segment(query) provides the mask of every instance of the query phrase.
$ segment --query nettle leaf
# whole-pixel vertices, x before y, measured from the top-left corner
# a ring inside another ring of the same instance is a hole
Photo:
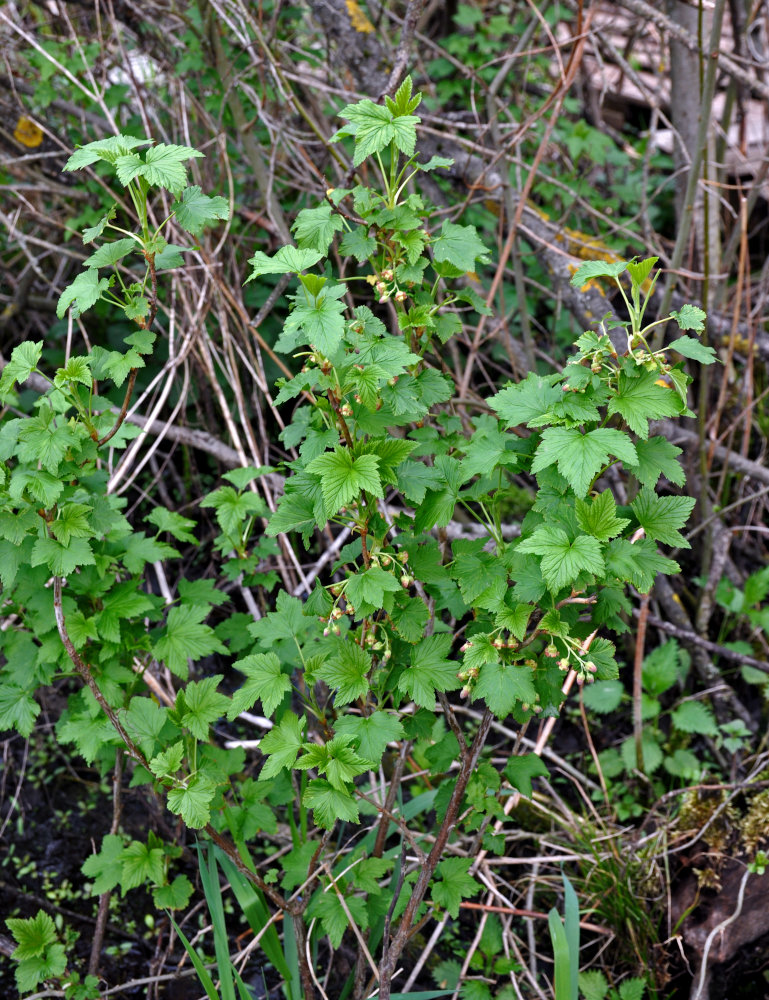
[[[452,636],[445,634],[439,634],[425,638],[411,650],[411,665],[405,668],[398,680],[398,689],[406,694],[419,706],[432,710],[435,705],[436,692],[445,692],[460,687],[460,683],[456,676],[457,664],[447,658],[451,650]]]
[[[688,549],[691,545],[678,530],[685,525],[696,502],[694,497],[660,497],[652,490],[644,488],[630,505],[639,523],[649,538],[667,545]]]
[[[208,607],[189,605],[180,607],[172,607],[169,611],[164,632],[154,645],[154,653],[158,659],[164,660],[171,672],[185,680],[188,675],[188,658],[195,660],[216,652],[226,653],[227,649],[216,636],[212,628],[201,623],[208,613]]]
[[[56,310],[57,317],[62,320],[67,310],[71,306],[75,316],[82,314],[94,305],[109,288],[114,278],[100,278],[98,272],[95,268],[89,268],[76,276],[73,282],[64,289],[59,298]]]
[[[305,248],[299,249],[291,245],[282,246],[271,258],[259,250],[249,262],[252,267],[252,272],[246,280],[245,284],[262,274],[285,274],[289,273],[298,274],[306,269],[315,265],[322,259],[323,253],[317,250]]]
[[[599,277],[618,278],[627,268],[627,263],[622,261],[613,262],[597,261],[588,261],[579,266],[572,277],[570,283],[573,287],[580,288],[586,285],[592,280]]]
[[[560,473],[568,480],[578,497],[585,497],[591,484],[609,460],[609,455],[613,454],[622,461],[634,465],[638,465],[638,457],[634,446],[627,434],[611,428],[599,428],[583,434],[578,428],[552,427],[544,430],[530,470],[536,473],[555,463]]]
[[[203,194],[201,188],[195,185],[184,190],[180,199],[172,204],[171,208],[179,225],[193,236],[197,236],[207,227],[220,220],[225,221],[230,218],[230,207],[227,199],[220,196],[211,197]]]
[[[216,690],[223,677],[218,674],[196,682],[191,682],[177,694],[176,708],[181,716],[181,722],[198,740],[207,741],[209,733],[209,726],[227,713],[231,706],[231,699]],[[220,643],[220,651],[227,651]]]
[[[635,443],[636,450],[638,457],[638,464],[634,466],[627,463],[627,468],[639,481],[642,485],[654,489],[661,475],[676,485],[683,486],[686,478],[683,468],[677,458],[683,451],[661,436],[655,436],[645,440],[640,440]]]
[[[246,681],[233,695],[232,702],[227,714],[230,720],[234,720],[241,712],[250,710],[258,698],[262,701],[264,714],[271,717],[291,687],[290,677],[282,672],[279,657],[273,652],[249,655],[235,662],[233,666],[246,675]]]
[[[8,394],[15,386],[17,382],[22,383],[26,381],[30,375],[36,368],[42,354],[43,341],[38,342],[24,342],[13,349],[10,359],[5,366],[0,377],[0,399]]]
[[[675,708],[671,714],[671,723],[679,731],[714,737],[718,735],[719,729],[711,708],[698,701],[687,701]]]
[[[309,782],[301,801],[305,807],[313,810],[315,822],[320,826],[326,829],[331,829],[338,820],[357,823],[359,819],[359,812],[357,804],[351,794],[346,790],[334,787],[330,782],[319,777]]]
[[[334,724],[334,732],[341,735],[355,738],[358,742],[358,750],[362,758],[375,764],[379,762],[388,744],[398,740],[404,735],[403,725],[396,716],[387,712],[377,710],[367,717],[363,717],[346,714],[339,717]]]
[[[349,449],[339,446],[332,452],[328,452],[315,458],[307,467],[307,471],[320,477],[326,517],[330,517],[338,511],[340,507],[358,499],[362,491],[367,491],[381,499],[384,495],[378,470],[380,461],[375,455],[362,455],[355,459]]]
[[[704,345],[699,341],[691,337],[682,337],[673,341],[668,345],[668,349],[675,351],[687,358],[697,361],[708,366],[718,360],[715,350],[710,346]]]
[[[602,541],[606,541],[619,534],[630,523],[629,519],[616,517],[616,503],[610,490],[606,490],[593,499],[588,501],[577,499],[575,507],[578,524],[582,530]]]
[[[583,570],[599,576],[603,575],[605,569],[600,542],[595,538],[585,535],[580,535],[571,542],[564,529],[549,524],[539,526],[532,535],[518,544],[517,552],[532,553],[542,556],[541,569],[551,593],[556,593],[568,584],[572,584]]]
[[[469,873],[469,868],[473,862],[472,858],[455,858],[446,859],[438,864],[435,877],[440,881],[434,881],[431,890],[431,898],[436,904],[444,908],[454,920],[458,917],[462,899],[472,897],[480,893],[481,887]]]
[[[676,320],[681,330],[693,330],[697,332],[703,332],[707,314],[700,308],[691,304],[686,304],[678,311],[672,309],[670,316]],[[713,357],[709,361],[702,362],[707,364],[712,363]],[[675,341],[669,346],[675,349]],[[688,340],[692,338],[681,338]],[[711,350],[709,347],[704,350]],[[683,353],[679,349],[679,353]],[[695,360],[702,360],[698,358]]]
[[[299,719],[294,713],[289,711],[282,718],[279,724],[269,731],[260,743],[260,751],[268,757],[260,773],[260,778],[265,779],[273,777],[285,768],[292,768],[304,741],[303,732],[305,718]]]
[[[216,783],[204,774],[198,774],[185,786],[171,789],[168,794],[167,803],[170,810],[175,813],[181,815],[185,825],[195,829],[202,828],[210,822],[210,806],[216,792]]]
[[[101,246],[82,263],[85,268],[101,268],[115,265],[124,257],[138,248],[137,242],[132,238],[123,238]]]
[[[337,690],[334,701],[335,705],[340,707],[361,698],[365,697],[369,689],[368,674],[372,668],[372,657],[351,639],[337,638],[332,653],[317,672],[317,676],[328,683],[329,687]]]
[[[509,427],[524,425],[549,413],[554,405],[562,399],[563,391],[554,384],[558,375],[540,376],[530,372],[525,379],[500,391],[488,401],[490,406]]]
[[[648,421],[678,414],[680,410],[677,394],[669,389],[657,384],[658,372],[643,370],[633,378],[623,372],[619,374],[617,395],[611,397],[607,410],[608,416],[618,413],[638,436],[645,440],[649,437]],[[629,464],[634,465],[638,463],[630,461]]]
[[[498,662],[487,662],[481,667],[479,676],[472,693],[474,698],[483,699],[489,708],[499,719],[503,719],[512,712],[516,705],[520,703],[533,704],[537,698],[531,669],[520,663],[505,664]]]
[[[461,226],[445,220],[442,225],[441,233],[433,243],[433,249],[434,259],[439,262],[447,262],[464,272],[475,272],[475,262],[486,263],[489,258],[489,252],[479,237],[475,226]]]
[[[295,236],[299,247],[312,249],[326,255],[336,233],[344,229],[344,221],[338,213],[334,212],[329,204],[322,204],[315,208],[304,209],[299,212],[291,229]]]

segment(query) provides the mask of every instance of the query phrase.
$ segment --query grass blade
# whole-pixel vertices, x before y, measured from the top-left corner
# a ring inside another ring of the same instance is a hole
[[[195,969],[201,984],[206,991],[209,1000],[220,1000],[212,979],[202,960],[180,928],[169,911],[169,917],[175,930],[190,958]]]

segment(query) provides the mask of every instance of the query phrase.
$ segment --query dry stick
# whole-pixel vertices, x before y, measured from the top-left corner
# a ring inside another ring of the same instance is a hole
[[[470,750],[462,760],[458,777],[442,823],[432,848],[420,872],[394,937],[390,941],[383,939],[383,956],[380,965],[380,1000],[389,1000],[391,991],[391,981],[398,960],[411,935],[415,915],[427,891],[430,881],[441,858],[449,837],[456,823],[462,798],[486,740],[493,717],[491,711],[486,708]]]
[[[648,624],[664,631],[685,643],[695,645],[739,664],[752,666],[764,672],[769,674],[769,662],[759,660],[744,653],[732,650],[702,637],[693,631],[678,626],[652,615],[648,615]],[[633,611],[634,617],[639,612]]]
[[[667,316],[670,309],[677,273],[681,267],[693,220],[695,198],[706,147],[717,74],[719,46],[725,4],[725,0],[717,0],[713,18],[708,50],[708,59],[699,112],[700,117],[697,138],[697,148],[690,164],[679,229],[669,268],[671,273],[665,287],[658,315]],[[662,324],[655,332],[652,342],[652,349],[656,351],[662,347],[666,324]]]
[[[633,727],[636,762],[636,766],[639,772],[645,773],[643,747],[643,717],[642,694],[642,676],[646,628],[649,612],[650,592],[642,595],[638,616],[635,643],[632,698],[633,706]]]
[[[112,891],[108,890],[100,895],[93,937],[88,969],[88,975],[97,976],[102,947],[109,915],[109,907]],[[113,788],[113,816],[109,834],[115,836],[118,832],[122,809],[121,793],[122,787],[122,769],[123,759],[121,755],[117,753],[114,767]]]
[[[379,103],[383,101],[384,97],[393,95],[407,66],[409,52],[418,20],[425,5],[426,0],[409,0],[409,5],[402,23],[401,35],[398,48],[391,73],[385,89],[379,97]]]
[[[583,30],[581,22],[581,2],[577,30],[578,37],[558,90],[549,98],[547,103],[554,103],[553,112],[545,128],[545,133],[536,153],[523,189],[519,196],[514,218],[510,223],[508,234],[500,256],[499,262],[486,299],[486,304],[490,307],[504,276],[507,259],[511,254],[526,203],[537,175],[537,168],[545,152],[551,134],[580,64],[587,37],[586,33],[593,15],[593,7],[588,12]],[[467,395],[475,358],[479,350],[486,317],[482,315],[476,329],[459,389],[459,395],[463,397]]]

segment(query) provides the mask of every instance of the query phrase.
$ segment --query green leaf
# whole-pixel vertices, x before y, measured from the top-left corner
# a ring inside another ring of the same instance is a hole
[[[330,830],[338,820],[356,823],[359,821],[359,813],[357,804],[350,793],[334,786],[327,780],[319,778],[309,782],[301,801],[305,807],[313,810],[315,822],[320,826]]]
[[[177,696],[176,706],[181,718],[181,722],[198,740],[208,741],[209,726],[227,713],[231,706],[231,699],[216,690],[222,679],[222,675],[214,675],[197,682],[190,682]],[[225,648],[215,639],[219,647],[219,651],[226,652]]]
[[[499,719],[503,719],[512,712],[517,704],[522,703],[532,705],[536,698],[531,669],[519,663],[505,664],[497,662],[487,662],[481,668],[479,677],[472,692],[474,698],[483,699],[488,707]]]
[[[579,989],[582,996],[583,1000],[605,1000],[609,989],[609,984],[604,974],[598,970],[593,970],[585,972],[580,972],[578,980],[579,984]]]
[[[677,529],[685,525],[696,502],[695,498],[670,496],[660,497],[652,490],[644,488],[630,505],[639,523],[649,538],[667,545],[687,549],[691,547],[689,543]]]
[[[658,574],[674,574],[681,571],[678,563],[660,555],[654,542],[648,539],[640,539],[633,543],[626,539],[614,539],[609,543],[605,553],[607,575],[613,575],[623,582],[630,582],[642,593],[649,593]]]
[[[153,904],[160,909],[186,909],[194,889],[187,875],[181,874],[175,877],[172,883],[156,887],[153,891]]]
[[[481,887],[469,873],[469,869],[473,861],[472,858],[456,858],[448,858],[438,864],[435,875],[440,881],[434,881],[431,890],[431,898],[436,904],[445,908],[451,917],[457,919],[462,899],[473,897],[481,891]]]
[[[226,648],[219,640],[211,628],[201,623],[208,612],[208,608],[192,605],[181,607],[172,607],[169,611],[164,632],[155,644],[154,653],[158,659],[164,660],[169,669],[177,676],[186,679],[188,672],[187,658],[195,660],[216,652],[227,653]]]
[[[172,204],[171,208],[179,225],[186,231],[195,236],[200,235],[204,228],[213,224],[218,220],[227,220],[230,216],[229,202],[221,196],[210,197],[202,193],[200,186],[192,186],[184,190],[180,199]]]
[[[627,264],[627,270],[633,284],[636,288],[640,288],[647,279],[659,259],[653,256],[640,261],[629,261]]]
[[[149,697],[136,696],[131,699],[130,706],[123,718],[123,722],[128,733],[139,746],[145,756],[149,758],[155,754],[157,746],[160,742],[160,734],[167,719],[167,709],[157,704]]]
[[[380,460],[374,455],[361,455],[355,460],[348,448],[339,446],[332,452],[328,452],[315,458],[307,467],[307,471],[320,477],[326,517],[330,517],[338,511],[341,506],[347,505],[360,497],[361,493],[364,489],[380,499],[384,496],[378,469]]]
[[[260,774],[260,778],[266,779],[274,776],[284,769],[293,767],[303,743],[303,737],[304,717],[300,720],[291,712],[286,712],[279,724],[269,731],[260,743],[260,751],[268,757]]]
[[[688,701],[677,707],[671,714],[672,725],[677,729],[684,732],[714,737],[719,733],[718,727],[711,708],[698,701]]]
[[[396,716],[388,712],[377,710],[367,717],[356,716],[348,714],[340,716],[334,724],[334,732],[341,735],[354,737],[359,741],[358,749],[362,758],[375,764],[379,763],[388,743],[401,739],[404,734],[403,726]]]
[[[58,388],[68,382],[75,382],[86,386],[90,388],[92,384],[92,376],[90,368],[91,360],[89,357],[71,357],[63,368],[57,369],[54,379],[54,383]]]
[[[411,666],[405,668],[398,681],[398,689],[404,692],[419,706],[432,710],[435,705],[436,692],[442,692],[456,689],[461,685],[456,676],[457,664],[447,658],[452,646],[452,636],[444,634],[439,634],[425,638],[411,650]]]
[[[271,514],[266,531],[267,535],[271,537],[292,531],[300,531],[306,538],[315,529],[316,525],[313,500],[299,493],[285,493],[279,500],[276,511]]]
[[[607,541],[618,534],[631,522],[627,519],[616,517],[616,505],[613,495],[609,489],[589,501],[576,499],[576,512],[578,524],[583,531],[602,541]]]
[[[534,609],[531,604],[517,603],[507,597],[504,603],[495,614],[495,627],[505,629],[521,642],[526,634],[529,619]]]
[[[241,492],[230,486],[224,486],[207,495],[200,503],[201,507],[215,509],[217,520],[223,532],[228,535],[237,535],[242,529],[244,522],[255,516],[259,516],[266,511],[266,506],[262,498],[252,491],[248,490]]]
[[[122,872],[121,856],[124,848],[123,837],[107,833],[102,840],[101,849],[98,853],[90,855],[81,866],[82,873],[88,878],[93,880],[92,895],[99,895],[110,891],[120,883]]]
[[[376,252],[376,240],[368,234],[369,230],[368,226],[357,225],[350,231],[345,233],[339,245],[340,253],[347,255],[354,256],[360,264],[364,262]]]
[[[17,382],[24,383],[30,375],[36,368],[42,353],[43,341],[38,342],[24,342],[13,349],[10,359],[5,366],[0,377],[0,398],[6,396],[15,386]]]
[[[138,841],[134,841],[122,851],[120,858],[122,867],[122,872],[120,881],[123,896],[128,889],[137,888],[147,882],[161,884],[165,881],[164,860],[164,850],[159,847],[153,847]]]
[[[429,611],[423,600],[419,597],[398,599],[390,612],[390,617],[397,633],[408,642],[414,643],[420,640],[424,634],[429,615]]]
[[[73,282],[64,289],[60,296],[57,304],[56,313],[59,319],[63,318],[68,308],[72,306],[73,315],[78,316],[93,306],[108,289],[114,278],[100,277],[96,268],[88,268],[77,275]]]
[[[101,235],[106,227],[115,218],[117,206],[113,204],[105,215],[99,221],[95,226],[83,229],[81,236],[84,245],[92,242]]]
[[[295,767],[302,770],[315,769],[320,774],[326,774],[331,785],[336,789],[347,792],[347,787],[356,776],[370,769],[370,763],[358,755],[350,745],[352,738],[345,735],[338,735],[324,745],[313,743],[306,743],[302,746],[306,753],[296,762]]]
[[[167,800],[169,809],[173,812],[182,816],[185,825],[194,829],[199,829],[207,825],[210,821],[210,805],[216,792],[216,785],[210,778],[203,774],[197,774],[186,787],[174,788],[169,791]]]
[[[197,540],[190,530],[195,527],[197,521],[185,517],[162,506],[156,506],[144,519],[156,526],[160,532],[167,532],[178,541],[185,542],[197,546]]]
[[[54,921],[48,914],[40,910],[35,917],[26,919],[18,918],[10,918],[5,922],[18,944],[12,955],[15,961],[21,961],[42,956],[51,945],[58,942]]]
[[[323,255],[320,251],[306,248],[298,249],[292,245],[282,247],[271,257],[258,250],[249,262],[252,267],[252,272],[245,282],[247,283],[257,277],[266,274],[283,274],[290,273],[297,274],[316,264],[322,259]]]
[[[230,720],[234,720],[241,712],[250,710],[257,698],[261,700],[264,714],[270,718],[291,687],[290,677],[282,672],[279,657],[273,652],[249,655],[235,662],[233,666],[246,675],[246,680],[241,687],[236,690],[232,698],[232,703],[227,714]]]
[[[693,330],[700,333],[704,331],[704,326],[707,315],[701,308],[691,304],[685,304],[679,311],[671,310],[670,316],[676,320],[681,330]],[[675,347],[676,342],[673,342],[669,347],[679,350],[679,353],[686,353]],[[703,363],[707,364],[712,363],[713,357]],[[705,350],[712,350],[708,348]]]
[[[623,372],[619,374],[617,395],[610,398],[607,410],[608,415],[619,414],[636,434],[644,440],[648,438],[649,433],[648,420],[678,415],[680,408],[677,395],[670,389],[657,384],[658,373],[643,370],[634,377],[630,377]],[[628,459],[628,465],[638,465],[633,461]]]
[[[394,575],[378,566],[372,565],[369,569],[357,573],[349,578],[345,593],[347,598],[356,610],[363,605],[369,605],[375,607],[382,607],[385,593],[398,593],[403,589],[399,581]]]
[[[622,261],[613,262],[597,261],[587,261],[580,265],[572,277],[570,283],[573,287],[581,288],[592,280],[599,277],[618,278],[627,268],[627,263]]]
[[[338,213],[334,212],[329,204],[322,204],[317,207],[304,209],[299,212],[291,228],[296,238],[298,246],[303,249],[308,248],[326,255],[336,232],[344,230],[344,221]]]
[[[542,556],[541,569],[551,593],[556,593],[565,586],[574,582],[581,571],[586,571],[599,576],[605,571],[600,542],[591,536],[580,535],[571,543],[564,529],[551,525],[542,525],[528,538],[523,540],[518,546],[517,552],[532,553]]]
[[[326,285],[317,295],[300,292],[295,299],[295,304],[284,325],[283,333],[276,344],[276,348],[283,351],[290,351],[299,343],[306,343],[326,355],[332,355],[339,345],[344,335],[345,329],[344,315],[345,305],[340,299],[345,293],[344,285]]]
[[[411,115],[395,115],[390,108],[375,104],[369,98],[348,106],[339,111],[339,117],[346,119],[351,123],[334,134],[333,141],[347,134],[355,136],[355,146],[353,164],[356,168],[371,154],[382,151],[392,142],[407,156],[413,156],[416,140],[416,125],[422,119]]]
[[[508,761],[504,770],[505,775],[512,786],[516,789],[526,798],[531,799],[533,794],[532,780],[537,777],[549,777],[549,770],[538,755],[531,753],[520,755],[514,755]]]
[[[627,470],[634,474],[642,485],[653,489],[662,475],[675,485],[683,486],[686,478],[683,468],[676,457],[681,454],[681,450],[662,436],[655,436],[645,440],[640,440],[635,443],[636,450],[638,457],[638,464],[634,466],[626,463]]]
[[[148,184],[165,188],[175,195],[180,195],[187,185],[187,175],[184,161],[193,158],[204,157],[202,153],[191,147],[159,143],[145,151],[144,160],[135,153],[118,156],[115,162],[116,173],[120,181],[125,185],[138,176],[144,177]]]
[[[334,701],[336,706],[340,707],[361,698],[365,697],[369,690],[368,674],[372,668],[371,656],[351,639],[338,638],[334,644],[332,653],[317,672],[317,676],[328,683],[329,687],[337,691]]]
[[[96,269],[116,265],[123,257],[139,248],[137,242],[132,238],[123,238],[102,246],[83,262],[84,267]]]
[[[695,338],[689,337],[682,337],[673,341],[668,345],[668,349],[675,351],[686,357],[706,365],[712,364],[718,359],[714,348],[703,344]]]
[[[561,389],[553,384],[557,376],[541,376],[531,373],[518,384],[509,386],[499,392],[489,400],[489,404],[498,414],[508,427],[528,425],[529,421],[536,420],[549,413],[554,405],[561,400],[563,394]]]
[[[643,689],[651,696],[658,697],[671,688],[678,681],[679,659],[679,653],[677,641],[672,639],[655,648],[643,661],[642,672]]]
[[[173,776],[180,770],[184,756],[184,743],[180,740],[164,751],[158,754],[149,761],[151,771],[158,778]]]
[[[585,497],[592,482],[608,462],[611,453],[622,461],[637,465],[637,453],[628,435],[615,429],[599,428],[583,434],[578,428],[552,427],[544,430],[530,470],[536,473],[557,462],[558,471],[568,480],[578,497]]]
[[[0,685],[0,730],[14,730],[24,737],[28,737],[34,729],[35,721],[41,710],[40,706],[28,691],[4,679]]]
[[[433,242],[433,251],[435,260],[439,262],[447,262],[464,272],[475,272],[475,261],[486,263],[489,255],[488,250],[480,239],[474,226],[461,226],[445,220],[442,225],[440,236]]]
[[[95,559],[90,546],[84,538],[73,538],[65,546],[54,538],[44,537],[36,540],[30,558],[30,566],[46,565],[54,576],[66,576],[72,573],[79,566],[95,564]]]
[[[50,530],[59,542],[67,546],[72,538],[85,538],[93,536],[93,531],[90,525],[89,516],[92,508],[84,504],[71,503],[63,505],[57,509],[57,518],[50,523]]]
[[[67,171],[77,170],[101,160],[114,164],[118,156],[122,155],[139,146],[152,144],[152,139],[142,139],[131,136],[117,135],[94,141],[78,148],[69,158],[62,170]]]

